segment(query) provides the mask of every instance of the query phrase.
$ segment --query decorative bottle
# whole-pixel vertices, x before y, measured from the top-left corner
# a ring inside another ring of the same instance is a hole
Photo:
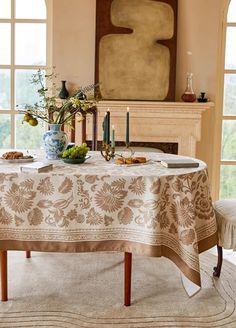
[[[59,96],[60,99],[64,99],[68,98],[69,94],[68,90],[66,88],[66,81],[61,81],[62,84],[61,89],[58,96]]]
[[[187,85],[185,91],[182,96],[183,97],[181,97],[184,102],[194,102],[196,99],[196,95],[193,90],[193,74],[191,73],[187,73]]]

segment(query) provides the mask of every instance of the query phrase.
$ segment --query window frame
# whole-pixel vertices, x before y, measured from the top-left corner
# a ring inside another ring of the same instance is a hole
[[[11,17],[9,18],[0,19],[0,23],[10,23],[11,37],[10,61],[10,65],[0,65],[0,69],[6,69],[10,70],[10,109],[0,109],[0,119],[2,115],[10,115],[10,133],[11,131],[10,140],[10,147],[14,150],[16,143],[16,115],[19,114],[15,107],[15,71],[19,69],[24,70],[36,70],[41,69],[47,71],[47,68],[52,67],[52,19],[53,5],[52,0],[45,0],[46,10],[46,19],[27,19],[15,18],[15,0],[11,0]],[[46,65],[15,65],[15,27],[17,23],[46,23]]]
[[[227,20],[228,13],[231,0],[224,0],[222,6],[221,26],[219,35],[220,39],[220,47],[219,47],[217,71],[221,73],[218,74],[218,79],[216,99],[216,109],[214,137],[213,171],[212,178],[212,196],[215,201],[220,198],[221,167],[224,165],[231,166],[236,166],[236,160],[222,160],[221,156],[222,144],[222,139],[223,121],[236,121],[236,115],[224,115],[223,109],[224,101],[224,82],[225,74],[236,74],[236,69],[225,69],[226,42],[226,38],[227,28],[232,26],[236,28],[236,23],[229,23]]]

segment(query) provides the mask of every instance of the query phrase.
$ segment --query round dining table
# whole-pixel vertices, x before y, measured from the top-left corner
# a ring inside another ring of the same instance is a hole
[[[181,158],[179,156],[161,153],[139,153],[135,156],[146,156],[147,162],[142,164],[126,165],[117,165],[114,160],[106,162],[99,152],[90,152],[90,157],[84,164],[66,164],[62,160],[48,161],[40,154],[35,160],[52,163],[54,168],[50,171],[41,173],[33,171],[21,173],[21,167],[28,164],[17,162],[10,163],[2,160],[0,164],[0,253],[1,275],[1,301],[7,301],[7,251],[12,250],[59,252],[83,252],[112,251],[124,252],[125,256],[124,264],[125,282],[124,304],[129,306],[131,302],[131,280],[132,254],[159,257],[163,256],[168,258],[176,264],[185,277],[195,284],[201,286],[199,254],[215,245],[217,241],[217,227],[211,197],[206,163],[199,160],[194,160],[199,163],[199,167],[179,168],[167,168],[160,164],[162,160]]]

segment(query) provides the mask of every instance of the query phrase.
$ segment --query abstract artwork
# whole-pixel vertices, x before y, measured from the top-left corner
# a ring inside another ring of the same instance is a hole
[[[100,82],[100,94],[103,99],[112,100],[147,100],[174,101],[175,95],[176,42],[177,4],[177,0],[165,0],[161,1],[151,0],[97,0],[96,35],[96,63],[95,76],[96,82]]]

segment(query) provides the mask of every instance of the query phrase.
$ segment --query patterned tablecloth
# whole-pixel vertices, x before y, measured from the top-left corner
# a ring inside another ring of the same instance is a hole
[[[175,155],[149,153],[144,155],[152,160],[147,165],[125,166],[120,166],[104,160],[99,153],[91,153],[92,157],[84,165],[69,165],[59,161],[53,161],[53,171],[46,173],[20,173],[20,164],[0,163],[0,250],[26,250],[68,252],[113,251],[131,252],[137,254],[151,256],[165,256],[172,260],[180,269],[188,279],[200,286],[199,253],[211,247],[216,244],[216,224],[209,189],[208,175],[206,165],[201,161],[199,168],[171,169],[165,168],[155,161],[165,158],[171,158]]]

